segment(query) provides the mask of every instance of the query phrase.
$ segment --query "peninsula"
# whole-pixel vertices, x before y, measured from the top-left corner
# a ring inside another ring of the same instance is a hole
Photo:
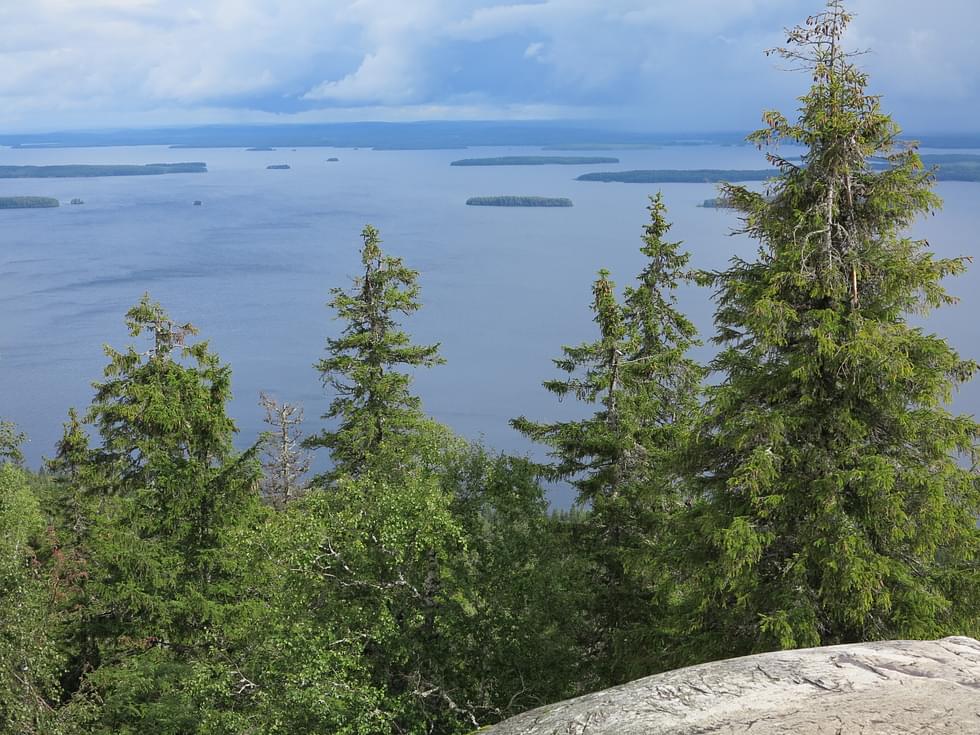
[[[549,165],[592,165],[614,163],[619,163],[619,159],[614,157],[559,156],[504,156],[500,157],[474,158],[462,159],[451,162],[450,166],[526,166]]]
[[[59,207],[61,203],[56,198],[32,196],[16,196],[12,197],[0,197],[0,209],[46,208]]]
[[[12,165],[0,166],[0,178],[58,178],[157,175],[177,173],[207,173],[207,167],[205,162],[184,162],[180,163],[156,163],[143,165],[113,164],[96,165],[82,164],[47,165],[43,166],[27,165]]]
[[[574,205],[569,198],[556,198],[536,196],[487,196],[471,197],[465,203],[470,206],[524,207],[570,207]]]
[[[654,183],[707,183],[764,181],[776,175],[773,169],[761,170],[723,170],[711,169],[665,170],[634,170],[615,172],[601,172],[585,174],[576,177],[580,181],[589,181],[649,184]]]

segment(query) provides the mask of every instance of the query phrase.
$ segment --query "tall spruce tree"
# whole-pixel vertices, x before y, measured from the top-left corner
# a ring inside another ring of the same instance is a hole
[[[146,295],[125,317],[132,337],[150,336],[148,350],[104,348],[110,360],[86,418],[97,430],[101,442],[87,452],[74,422],[68,425],[62,447],[62,470],[84,485],[80,494],[87,506],[84,540],[87,568],[85,633],[99,648],[82,688],[98,702],[89,731],[121,733],[139,732],[192,733],[199,716],[197,666],[221,648],[216,630],[224,607],[238,597],[222,562],[225,540],[258,506],[258,467],[253,450],[238,455],[231,446],[235,427],[224,408],[230,394],[230,371],[202,342],[190,343],[188,337],[197,332],[190,324],[178,325]]]
[[[405,266],[400,258],[387,255],[382,251],[378,230],[368,224],[362,231],[361,261],[364,275],[356,278],[350,292],[334,287],[329,305],[346,324],[340,336],[327,339],[327,356],[315,364],[325,385],[337,393],[323,419],[339,421],[335,429],[324,431],[304,442],[307,447],[328,447],[335,465],[332,472],[314,481],[328,482],[344,473],[356,475],[362,472],[386,442],[408,435],[423,420],[419,399],[410,393],[411,376],[398,371],[399,367],[430,367],[445,362],[438,354],[438,345],[415,345],[398,324],[397,314],[408,315],[419,310],[417,272]]]
[[[975,524],[980,505],[977,474],[970,466],[980,426],[969,416],[953,416],[946,407],[954,388],[974,375],[976,363],[961,358],[945,339],[909,322],[909,317],[952,302],[940,281],[964,270],[966,258],[937,259],[925,241],[910,238],[905,230],[917,217],[938,208],[931,171],[924,170],[914,147],[900,143],[898,127],[865,90],[867,78],[841,44],[850,17],[839,0],[830,0],[825,11],[788,32],[789,47],[776,52],[813,75],[795,123],[775,112],[764,113],[766,127],[750,137],[763,148],[789,142],[806,149],[799,163],[769,154],[778,170],[765,195],[730,185],[724,192],[744,218],[744,232],[761,242],[757,261],[736,260],[714,279],[719,293],[716,340],[723,347],[712,367],[723,379],[710,392],[697,455],[702,500],[692,511],[683,555],[676,562],[687,566],[694,593],[687,611],[685,663],[763,650],[891,638],[915,638],[980,633],[980,535]],[[870,157],[883,156],[887,165],[879,168]]]
[[[681,504],[676,459],[696,408],[702,370],[686,353],[697,341],[695,326],[676,308],[676,288],[692,277],[686,270],[689,255],[664,238],[670,228],[660,194],[649,203],[650,222],[644,227],[642,253],[648,259],[635,285],[626,288],[623,304],[618,301],[607,271],[602,270],[594,284],[592,307],[600,336],[596,341],[562,349],[565,355],[554,364],[569,377],[545,381],[545,387],[561,399],[570,395],[587,404],[600,406],[592,416],[581,420],[538,424],[522,417],[511,422],[522,433],[551,447],[555,462],[546,469],[552,479],[568,479],[579,489],[579,501],[591,506],[588,544],[596,564],[596,641],[593,646],[604,683],[626,680],[656,668],[657,644],[650,638],[652,621],[660,614],[667,581],[650,553],[664,541],[667,522]]]

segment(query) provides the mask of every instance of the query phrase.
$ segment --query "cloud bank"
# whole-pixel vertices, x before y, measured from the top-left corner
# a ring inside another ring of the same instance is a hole
[[[467,0],[35,0],[0,4],[0,131],[193,123],[386,119],[560,117],[616,120],[642,130],[706,130],[754,128],[763,107],[791,107],[808,80],[782,71],[762,51],[785,40],[781,31],[820,7],[819,0],[560,0],[502,3]],[[871,73],[874,91],[885,94],[885,105],[908,129],[976,130],[980,101],[980,57],[973,49],[973,31],[980,19],[980,5],[973,0],[935,0],[926,8],[909,0],[851,0],[857,17],[850,40],[874,51],[861,61]]]

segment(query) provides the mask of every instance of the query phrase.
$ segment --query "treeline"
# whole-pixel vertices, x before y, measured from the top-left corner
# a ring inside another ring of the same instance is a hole
[[[940,281],[965,269],[964,258],[942,259],[904,233],[911,221],[939,205],[916,151],[897,146],[898,128],[864,92],[865,78],[840,50],[848,15],[832,0],[827,11],[790,34],[794,59],[810,58],[814,82],[796,122],[771,112],[753,142],[806,144],[805,166],[782,161],[765,195],[731,184],[722,190],[760,246],[756,260],[733,259],[723,272],[694,271],[681,244],[670,240],[665,204],[655,196],[642,237],[643,270],[622,290],[601,270],[593,286],[594,340],[562,349],[548,391],[593,409],[581,420],[546,422],[523,416],[513,426],[553,452],[547,464],[498,454],[464,441],[425,415],[406,372],[441,363],[438,345],[415,345],[399,322],[421,306],[417,273],[382,249],[377,230],[364,228],[360,275],[349,288],[334,288],[330,304],[341,325],[317,366],[332,402],[316,435],[299,437],[299,408],[265,397],[271,432],[243,453],[232,448],[236,429],[226,412],[232,374],[203,340],[146,296],[125,316],[135,345],[106,351],[107,366],[85,413],[70,412],[53,458],[39,474],[22,469],[16,428],[0,423],[0,718],[7,732],[56,734],[463,733],[530,707],[678,666],[766,650],[880,639],[980,634],[980,486],[973,462],[980,425],[945,408],[951,392],[978,368],[907,317],[951,302]],[[677,288],[690,280],[715,290],[717,357],[704,367],[690,356],[699,336],[675,303]],[[548,512],[543,482],[571,481],[582,501],[569,512]],[[322,475],[306,478],[310,450],[328,450],[333,465]],[[889,155],[887,171],[869,166],[871,154]]]

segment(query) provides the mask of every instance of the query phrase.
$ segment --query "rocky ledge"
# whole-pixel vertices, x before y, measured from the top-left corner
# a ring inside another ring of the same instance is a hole
[[[970,638],[956,637],[933,641],[890,641],[768,653],[691,667],[644,678],[618,687],[533,710],[480,731],[481,735],[662,735],[728,734],[773,735],[789,733],[812,735],[902,735],[913,734],[975,735],[980,732],[980,643]]]

